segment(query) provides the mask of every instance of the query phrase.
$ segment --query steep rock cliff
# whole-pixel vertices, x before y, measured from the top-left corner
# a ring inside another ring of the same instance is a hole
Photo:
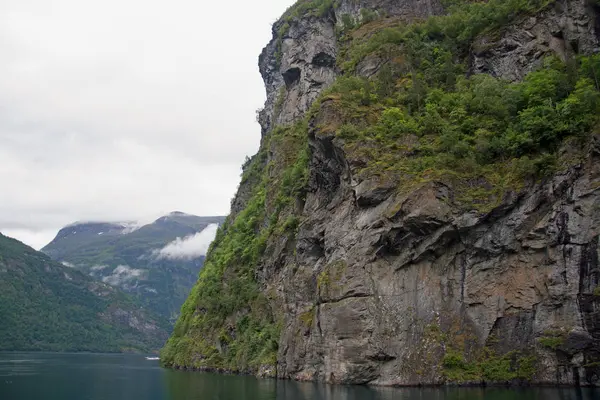
[[[260,152],[247,164],[230,216],[210,250],[205,271],[182,311],[182,316],[163,353],[164,363],[175,367],[242,371],[302,380],[390,385],[524,381],[533,383],[597,385],[600,377],[600,268],[598,264],[600,208],[599,138],[597,134],[598,92],[598,9],[595,3],[582,0],[563,1],[449,2],[447,10],[437,1],[373,1],[299,2],[274,25],[274,38],[261,55],[259,63],[267,90],[267,102],[259,117],[264,132]]]

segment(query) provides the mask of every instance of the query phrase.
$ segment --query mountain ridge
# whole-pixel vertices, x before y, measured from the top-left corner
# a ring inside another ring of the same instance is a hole
[[[0,234],[0,318],[3,322],[0,326],[0,350],[74,351],[121,352],[127,351],[156,352],[167,338],[167,322],[143,310],[125,294],[105,284],[96,281],[77,271],[53,261],[47,256],[16,240]]]
[[[224,217],[202,217],[177,211],[160,217],[149,223],[143,224],[117,222],[87,221],[70,224],[60,230],[52,241],[40,250],[55,260],[75,268],[97,279],[118,287],[139,299],[146,307],[168,319],[174,320],[197,275],[201,268],[204,258],[204,254],[185,253],[178,259],[176,253],[170,257],[158,256],[159,252],[171,243],[185,241],[193,237],[213,225],[222,223]]]

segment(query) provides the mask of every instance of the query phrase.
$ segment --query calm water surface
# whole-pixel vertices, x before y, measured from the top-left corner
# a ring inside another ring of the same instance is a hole
[[[28,353],[0,353],[0,400],[191,400],[368,400],[584,400],[600,400],[600,392],[582,389],[549,389],[545,388],[517,390],[501,389],[403,389],[338,386],[270,380],[259,380],[252,377],[244,377],[174,371],[161,369],[156,361],[147,361],[144,356],[133,355]]]

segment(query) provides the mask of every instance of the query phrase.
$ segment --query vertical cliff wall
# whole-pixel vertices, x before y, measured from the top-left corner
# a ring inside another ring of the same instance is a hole
[[[259,119],[263,130],[260,152],[248,162],[229,217],[210,250],[205,268],[161,357],[166,366],[248,372],[284,378],[384,385],[502,382],[596,385],[600,378],[600,268],[598,264],[600,209],[600,153],[597,123],[600,73],[598,6],[586,0],[468,2],[344,0],[298,2],[273,27],[274,37],[258,60],[268,97]]]

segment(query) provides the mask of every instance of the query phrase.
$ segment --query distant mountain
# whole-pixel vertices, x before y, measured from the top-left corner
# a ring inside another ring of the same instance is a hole
[[[41,250],[53,259],[83,272],[133,295],[148,309],[174,322],[185,299],[196,280],[203,263],[205,250],[213,236],[217,225],[223,223],[225,216],[203,217],[177,212],[173,212],[149,224],[141,225],[131,222],[78,222],[67,226],[60,230],[54,240]]]
[[[165,341],[169,327],[167,321],[146,311],[131,297],[105,283],[99,282],[78,271],[51,260],[48,256],[31,248],[20,242],[0,234],[0,350],[88,351],[105,352],[133,351],[146,352],[158,350]]]

